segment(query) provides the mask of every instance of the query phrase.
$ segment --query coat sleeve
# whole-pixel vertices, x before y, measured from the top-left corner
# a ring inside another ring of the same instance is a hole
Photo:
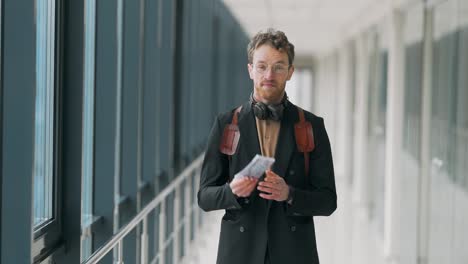
[[[293,194],[293,200],[292,205],[288,205],[288,213],[293,215],[316,216],[329,216],[337,209],[337,198],[331,149],[329,139],[324,124],[323,119],[319,117],[319,122],[315,122],[314,127],[314,134],[316,146],[315,150],[310,153],[309,158],[309,173],[308,177],[309,181],[309,185],[307,189],[303,189],[295,188]]]
[[[197,197],[200,208],[207,211],[222,209],[242,209],[241,205],[239,204],[228,183],[229,175],[229,163],[228,156],[219,151],[219,147],[224,127],[221,127],[220,117],[218,116],[215,121],[211,130],[200,175],[200,186]]]

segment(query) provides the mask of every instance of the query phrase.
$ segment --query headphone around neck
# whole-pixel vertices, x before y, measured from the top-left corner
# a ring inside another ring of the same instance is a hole
[[[254,97],[252,91],[250,98],[250,102],[252,106],[254,113],[254,115],[258,118],[262,120],[266,120],[268,119],[276,121],[280,121],[283,116],[284,108],[287,106],[288,100],[286,93],[283,97],[280,103],[278,104],[266,104],[261,102],[257,102]]]

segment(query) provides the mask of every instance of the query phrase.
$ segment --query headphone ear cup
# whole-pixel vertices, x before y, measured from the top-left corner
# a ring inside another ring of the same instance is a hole
[[[268,105],[268,109],[270,116],[272,120],[279,121],[281,120],[283,116],[284,106],[283,104],[278,104],[280,105]]]
[[[276,121],[280,121],[282,119],[284,110],[288,103],[287,95],[285,95],[280,103],[275,105],[268,105],[261,102],[256,102],[253,96],[253,93],[251,93],[250,98],[250,102],[253,109],[254,114],[257,118],[262,120],[271,119]]]
[[[262,120],[264,120],[268,118],[269,117],[269,113],[268,106],[260,102],[254,102],[253,107],[254,115],[258,118]]]

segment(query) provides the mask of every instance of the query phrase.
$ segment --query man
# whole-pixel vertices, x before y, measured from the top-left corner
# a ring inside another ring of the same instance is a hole
[[[310,127],[297,132],[296,125],[301,121],[299,108],[288,101],[285,91],[286,82],[290,79],[293,73],[294,46],[290,43],[283,32],[270,29],[254,36],[248,46],[248,70],[254,86],[250,100],[237,109],[218,116],[211,131],[202,169],[198,197],[199,206],[206,211],[225,209],[227,213],[222,217],[217,264],[260,264],[264,263],[279,264],[310,264],[319,263],[316,245],[313,216],[330,216],[336,208],[337,200],[330,143],[325,129],[323,119],[305,111],[302,122],[310,123]],[[246,175],[234,176],[244,168],[257,153],[264,156],[275,157],[275,162],[260,180]],[[305,133],[313,136],[312,141],[299,139]],[[308,147],[299,149],[300,142],[306,142]]]

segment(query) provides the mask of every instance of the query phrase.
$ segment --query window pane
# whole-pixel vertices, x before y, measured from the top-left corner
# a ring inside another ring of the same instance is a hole
[[[384,177],[385,159],[385,144],[387,96],[387,75],[388,53],[388,48],[385,46],[387,42],[387,35],[384,27],[378,27],[369,32],[369,73],[368,120],[368,145],[369,157],[368,170],[370,174],[375,176],[369,178],[371,187],[370,191],[372,194],[371,217],[376,221],[378,233],[383,237],[384,217],[384,213],[385,181]]]
[[[34,165],[34,227],[37,227],[53,218],[53,214],[54,174],[54,121],[54,110],[55,84],[54,80],[55,42],[55,0],[37,0],[37,19],[36,28],[37,32],[36,47],[36,99],[35,122],[35,142]]]
[[[455,141],[454,158],[455,156],[454,169],[455,184],[454,189],[455,194],[454,201],[454,225],[453,252],[453,263],[468,263],[468,240],[467,236],[468,232],[468,198],[468,112],[468,19],[468,2],[464,0],[458,0],[459,5],[457,6],[459,26],[458,33],[458,50],[457,75],[458,81],[456,89],[455,108],[455,122],[454,127]]]
[[[455,130],[457,141],[456,145],[457,149],[456,154],[456,173],[458,181],[465,190],[468,196],[468,171],[468,146],[468,68],[468,2],[464,1],[460,1],[459,14],[460,23],[459,36],[459,45],[458,78],[457,96],[456,117],[456,126]]]
[[[456,189],[453,181],[454,177],[453,168],[456,138],[454,131],[455,118],[457,58],[459,54],[457,44],[458,35],[456,27],[457,23],[456,13],[457,5],[455,0],[450,0],[441,3],[434,7],[433,40],[433,52],[432,83],[431,130],[430,151],[432,162],[430,176],[430,218],[428,250],[429,264],[444,263],[454,263],[452,253],[455,228],[454,221],[458,210],[455,206]]]
[[[421,203],[418,196],[419,192],[420,158],[421,119],[422,95],[423,48],[424,12],[423,4],[413,4],[406,12],[405,15],[403,32],[404,56],[404,75],[403,79],[404,83],[402,137],[402,149],[400,157],[400,171],[401,175],[400,194],[400,199],[405,202],[401,204],[401,215],[400,219],[401,223],[400,231],[401,257],[402,263],[412,263],[416,262],[418,250],[418,234],[417,230],[419,225],[417,221]]]
[[[406,15],[406,21],[404,30],[405,58],[404,96],[403,148],[411,155],[412,160],[419,161],[420,144],[419,137],[420,139],[421,107],[422,65],[423,39],[423,10],[418,6],[408,11]],[[412,169],[413,175],[418,174]]]
[[[92,199],[93,181],[94,137],[94,101],[95,65],[94,67],[95,59],[95,0],[85,0],[85,37],[84,88],[83,130],[82,169],[83,167],[82,184],[82,230],[86,230],[90,225],[92,221]],[[91,255],[91,236],[89,231],[82,234],[82,261]]]

